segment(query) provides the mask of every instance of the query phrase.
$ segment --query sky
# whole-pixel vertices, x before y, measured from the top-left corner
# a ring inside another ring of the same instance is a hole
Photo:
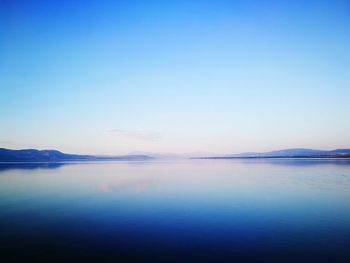
[[[0,147],[18,149],[22,148],[57,149],[65,152],[97,154],[125,154],[136,151],[186,153],[232,153],[304,147],[322,149],[350,148],[350,1],[296,1],[220,1],[103,1],[40,1],[0,0]]]

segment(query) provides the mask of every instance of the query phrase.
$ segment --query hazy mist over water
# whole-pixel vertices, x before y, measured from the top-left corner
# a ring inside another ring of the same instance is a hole
[[[347,250],[350,244],[350,162],[346,160],[196,160],[129,162],[64,163],[52,164],[33,163],[29,164],[0,164],[0,250],[4,258],[16,260],[74,261],[78,260],[112,262],[138,261],[145,262],[187,262],[191,261],[224,262],[243,261],[271,262],[347,262],[350,258]]]

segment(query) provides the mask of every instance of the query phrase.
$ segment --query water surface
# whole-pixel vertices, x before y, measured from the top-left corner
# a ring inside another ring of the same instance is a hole
[[[350,245],[350,162],[345,160],[299,160],[277,159],[273,160],[203,160],[124,162],[71,163],[43,164],[37,163],[15,164],[0,164],[0,253],[5,262],[43,261],[78,262],[236,262],[350,262],[348,249]]]

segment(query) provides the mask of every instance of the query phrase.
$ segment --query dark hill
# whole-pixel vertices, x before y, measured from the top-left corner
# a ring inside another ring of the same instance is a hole
[[[0,162],[51,162],[74,161],[92,161],[115,160],[148,160],[153,158],[148,156],[142,155],[136,155],[114,156],[102,156],[86,155],[68,154],[55,150],[41,150],[31,149],[15,150],[0,148]]]

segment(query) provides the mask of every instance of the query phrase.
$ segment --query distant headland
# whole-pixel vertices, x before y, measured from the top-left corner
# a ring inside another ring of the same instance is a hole
[[[14,150],[10,149],[0,148],[0,162],[53,162],[76,161],[107,161],[111,160],[115,161],[120,160],[134,161],[139,160],[150,160],[154,158],[149,156],[143,155],[132,155],[110,156],[84,155],[72,154],[63,153],[59,151],[55,150],[44,150],[30,149]]]
[[[249,152],[237,154],[219,156],[197,157],[192,157],[195,159],[237,159],[242,158],[246,159],[261,158],[350,158],[350,149],[323,150],[319,150],[300,148],[294,148],[292,149],[288,149],[275,151],[265,152]]]

